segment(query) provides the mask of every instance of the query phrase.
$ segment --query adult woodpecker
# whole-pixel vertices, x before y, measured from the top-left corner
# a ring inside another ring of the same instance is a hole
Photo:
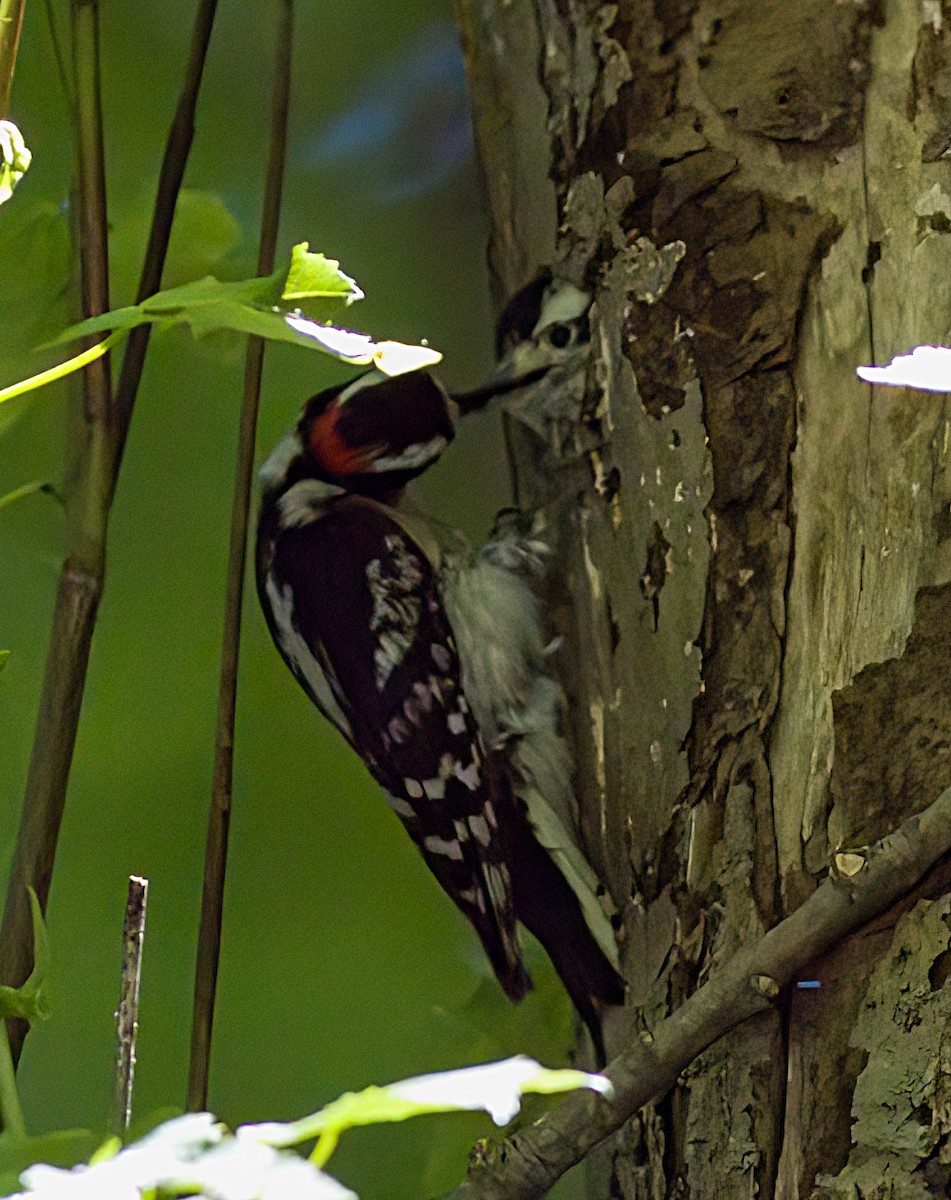
[[[531,579],[540,572],[545,546],[511,526],[475,554],[459,534],[422,516],[405,498],[406,485],[440,456],[453,437],[458,416],[542,368],[538,354],[495,387],[453,398],[424,370],[390,378],[373,371],[309,399],[293,432],[281,442],[262,468],[264,493],[258,529],[257,577],[260,600],[276,646],[308,696],[363,758],[439,882],[471,922],[507,995],[518,1001],[531,986],[518,943],[517,922],[524,924],[543,944],[593,1039],[597,1057],[603,1062],[600,1009],[624,1002],[612,928],[599,901],[599,883],[575,842],[576,813],[568,750],[557,729],[562,692],[546,672],[546,654]],[[556,305],[557,320],[535,322],[537,352],[553,328],[567,323]],[[570,339],[558,333],[548,346],[556,359],[568,353]]]

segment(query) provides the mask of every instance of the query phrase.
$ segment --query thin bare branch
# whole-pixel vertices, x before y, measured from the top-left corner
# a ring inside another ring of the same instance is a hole
[[[120,983],[120,997],[116,1015],[117,1029],[117,1043],[111,1128],[116,1136],[125,1137],[130,1121],[136,1052],[142,953],[147,911],[148,879],[136,876],[130,876],[123,931],[123,950]]]
[[[219,959],[229,824],[232,800],[234,732],[242,604],[256,428],[264,354],[264,340],[250,337],[248,344],[232,513],[219,690],[213,787],[208,829],[193,1012],[193,1022],[187,1105],[192,1111],[206,1108],[217,971]],[[293,23],[293,0],[279,0],[278,28],[270,142],[257,273],[265,276],[273,272],[284,174],[290,91]]]
[[[218,0],[199,0],[181,94],[170,131],[161,168],[149,239],[136,299],[139,303],[159,290],[176,206],[195,130],[195,117],[199,92]],[[148,323],[132,329],[126,346],[115,401],[115,423],[116,453],[113,487],[116,480],[144,365],[151,329]]]
[[[661,1098],[674,1084],[679,1074],[708,1046],[739,1023],[771,1006],[781,987],[793,981],[809,963],[908,894],[951,847],[951,787],[928,808],[909,820],[869,851],[866,866],[853,877],[830,875],[798,910],[760,938],[747,945],[669,1017],[610,1064],[605,1072],[615,1085],[615,1097],[610,1101],[577,1092],[535,1124],[505,1142],[501,1149],[471,1166],[468,1177],[447,1200],[532,1200],[543,1195],[557,1179],[602,1140],[618,1130],[641,1106]]]

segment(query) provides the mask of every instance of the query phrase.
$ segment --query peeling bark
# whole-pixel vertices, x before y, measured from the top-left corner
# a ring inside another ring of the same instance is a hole
[[[542,513],[560,565],[552,586],[552,621],[565,636],[561,665],[569,698],[586,848],[622,911],[621,949],[631,1000],[608,1031],[610,1052],[658,1024],[744,944],[773,927],[812,894],[838,852],[866,845],[925,807],[951,779],[949,450],[951,426],[942,398],[868,389],[853,371],[926,341],[946,342],[951,321],[951,189],[942,157],[951,147],[951,3],[934,0],[759,0],[629,0],[601,5],[574,0],[459,0],[493,226],[491,264],[499,297],[509,296],[542,265],[592,292],[592,357],[552,422],[552,398],[540,397],[536,422],[514,422],[511,440],[519,503]],[[592,1196],[922,1196],[945,1190],[945,960],[943,901],[934,895],[824,956],[804,983],[699,1056],[669,1095],[620,1133],[592,1173]],[[901,1012],[913,987],[923,1024],[893,1124],[874,1122],[875,1105],[894,1105],[895,1073],[875,1064],[901,1036],[879,1023]]]

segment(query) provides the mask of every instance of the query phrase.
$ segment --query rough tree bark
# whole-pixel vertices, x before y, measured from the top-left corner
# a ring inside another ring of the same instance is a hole
[[[581,388],[540,435],[520,422],[510,430],[519,503],[544,512],[560,565],[552,617],[566,636],[561,668],[570,699],[587,849],[618,902],[630,1003],[608,1035],[615,1051],[670,1013],[738,949],[800,906],[843,853],[876,840],[932,801],[951,779],[951,538],[948,416],[943,397],[870,389],[855,379],[855,366],[949,337],[951,258],[951,4],[940,0],[623,0],[611,5],[578,0],[458,0],[492,221],[491,267],[500,302],[546,265],[592,292],[592,353]],[[700,1055],[672,1089],[603,1146],[590,1172],[592,1197],[922,1197],[945,1193],[951,1179],[951,1052],[946,1031],[951,1010],[951,872],[939,867],[913,895],[813,964],[802,982]]]

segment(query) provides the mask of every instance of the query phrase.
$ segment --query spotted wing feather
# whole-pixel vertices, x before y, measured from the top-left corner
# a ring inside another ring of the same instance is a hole
[[[259,544],[259,588],[278,648],[308,693],[359,750],[437,879],[475,927],[504,989],[515,1000],[531,987],[517,943],[511,878],[507,869],[503,828],[518,819],[507,778],[485,745],[461,688],[458,655],[430,562],[414,539],[377,502],[347,494],[327,502],[313,519],[279,531],[279,516],[264,513]],[[293,595],[294,613],[274,612],[274,602]],[[441,749],[434,761],[432,746]]]

